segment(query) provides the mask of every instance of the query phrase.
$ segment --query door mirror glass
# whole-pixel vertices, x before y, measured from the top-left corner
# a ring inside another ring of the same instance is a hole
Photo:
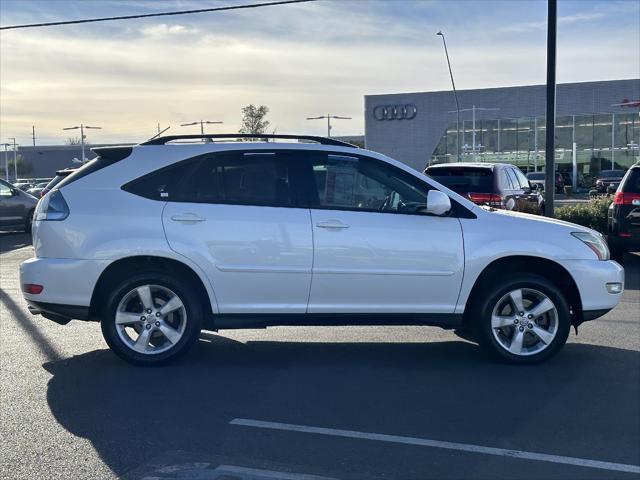
[[[424,211],[429,214],[440,216],[447,214],[451,209],[451,202],[449,197],[444,193],[437,190],[429,190],[427,197],[427,203],[426,208]]]

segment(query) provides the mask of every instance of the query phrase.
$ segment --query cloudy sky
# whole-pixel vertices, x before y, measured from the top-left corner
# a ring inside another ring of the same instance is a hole
[[[238,131],[242,106],[251,103],[269,105],[271,126],[279,133],[326,133],[323,121],[305,121],[305,117],[330,113],[354,118],[334,122],[333,135],[361,134],[364,130],[363,95],[379,93],[448,90],[450,85],[441,39],[434,34],[442,28],[446,35],[458,89],[535,84],[545,82],[546,0],[455,1],[399,0],[320,0],[313,3],[228,12],[5,31],[0,32],[0,142],[14,136],[23,144],[30,144],[31,126],[35,124],[38,143],[63,143],[67,135],[61,128],[83,123],[104,128],[87,134],[92,143],[141,141],[155,134],[157,125],[172,126],[170,133],[198,133],[195,127],[182,127],[178,124],[202,119],[225,122],[208,130],[212,133]],[[558,82],[573,82],[640,77],[640,2],[636,0],[559,0]],[[254,0],[187,1],[61,0],[0,0],[0,25],[144,13],[258,2]]]

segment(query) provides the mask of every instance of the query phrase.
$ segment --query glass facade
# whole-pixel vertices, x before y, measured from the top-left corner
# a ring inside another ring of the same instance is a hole
[[[557,117],[555,138],[556,142],[556,164],[559,171],[568,174],[572,173],[573,153],[573,144],[576,144],[576,159],[579,183],[586,187],[603,169],[626,169],[640,160],[640,116],[637,112],[563,116]],[[468,120],[461,121],[460,129],[461,141],[461,162],[501,162],[515,164],[525,172],[542,170],[545,164],[545,141],[546,129],[544,116],[519,118],[483,119],[475,121],[475,143],[473,123]],[[456,125],[454,121],[446,130],[431,157],[430,164],[452,162],[457,161],[456,142]]]

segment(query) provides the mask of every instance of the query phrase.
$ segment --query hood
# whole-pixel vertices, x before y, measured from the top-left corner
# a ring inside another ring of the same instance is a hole
[[[489,208],[481,207],[482,209],[489,214],[493,214],[511,218],[516,221],[520,221],[529,226],[534,227],[537,225],[556,226],[571,232],[582,232],[599,233],[592,229],[569,222],[561,220],[538,215],[499,209],[490,210]]]

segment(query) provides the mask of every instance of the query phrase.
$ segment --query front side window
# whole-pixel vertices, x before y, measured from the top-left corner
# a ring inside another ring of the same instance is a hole
[[[311,205],[319,208],[390,212],[414,213],[420,208],[426,206],[427,200],[428,185],[418,181],[396,168],[364,157],[318,152],[313,155],[311,160],[312,174],[312,194]]]
[[[514,171],[518,180],[519,180],[520,186],[524,189],[529,188],[529,181],[521,170],[514,168]]]
[[[13,195],[11,186],[3,181],[0,180],[0,196],[11,196]]]

